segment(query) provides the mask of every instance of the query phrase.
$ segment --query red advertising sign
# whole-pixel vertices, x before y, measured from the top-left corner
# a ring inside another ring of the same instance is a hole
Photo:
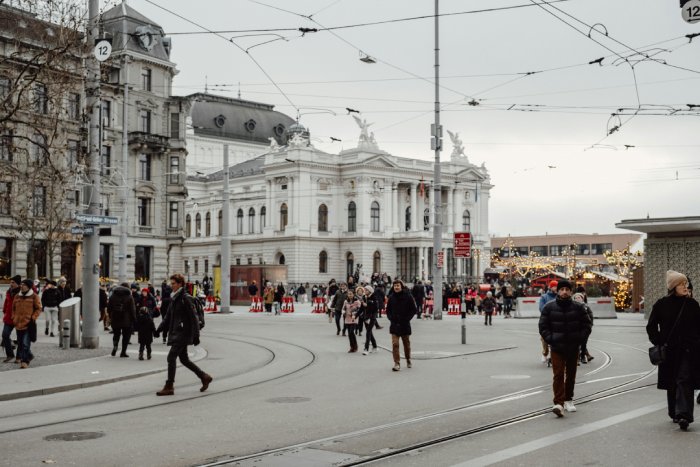
[[[469,232],[454,232],[454,257],[461,258],[471,258],[471,246],[472,248],[471,233]]]
[[[437,268],[443,268],[444,262],[444,253],[443,251],[439,251],[437,254]]]

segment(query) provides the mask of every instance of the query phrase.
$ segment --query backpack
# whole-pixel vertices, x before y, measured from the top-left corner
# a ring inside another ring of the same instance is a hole
[[[204,310],[202,303],[199,299],[186,294],[185,299],[190,303],[197,318],[199,325],[199,330],[203,329],[205,325]]]

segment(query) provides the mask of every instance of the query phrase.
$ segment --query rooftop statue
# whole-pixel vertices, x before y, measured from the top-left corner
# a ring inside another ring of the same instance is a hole
[[[459,137],[459,132],[454,133],[448,130],[447,129],[447,133],[449,134],[451,141],[453,145],[453,150],[451,156],[453,158],[462,158],[460,157],[466,158],[465,149],[462,141]]]

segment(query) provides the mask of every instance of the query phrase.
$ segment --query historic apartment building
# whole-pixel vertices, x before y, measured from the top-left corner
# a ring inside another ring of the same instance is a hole
[[[71,234],[71,215],[86,208],[87,162],[87,124],[83,83],[84,56],[92,51],[92,46],[86,46],[77,27],[82,17],[56,24],[42,20],[31,13],[0,5],[2,49],[0,53],[0,90],[2,97],[0,161],[4,166],[0,188],[0,276],[7,278],[16,273],[38,277],[65,275],[74,287],[80,286],[81,236]],[[185,189],[185,122],[189,109],[187,99],[172,96],[172,81],[178,70],[170,60],[171,44],[161,27],[123,3],[103,13],[101,23],[104,37],[112,40],[111,58],[101,64],[101,205],[103,214],[119,217],[119,225],[100,229],[100,276],[115,278],[117,271],[119,236],[123,228],[128,231],[127,280],[160,281],[168,275],[168,247],[182,242]],[[30,174],[46,173],[43,179],[21,181],[15,177],[23,157],[42,170],[26,171]],[[16,222],[21,217],[34,224],[25,227]],[[121,201],[122,190],[126,190],[126,204]],[[33,194],[21,196],[21,190],[30,190]]]

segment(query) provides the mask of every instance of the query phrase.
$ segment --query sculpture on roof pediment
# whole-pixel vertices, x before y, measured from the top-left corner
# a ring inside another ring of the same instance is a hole
[[[299,133],[295,133],[288,141],[288,148],[298,148],[311,146],[308,138],[306,138]]]
[[[452,132],[448,130],[446,131],[450,137],[453,146],[453,150],[451,154],[451,159],[463,159],[464,161],[468,161],[465,153],[465,149],[462,141],[459,136],[459,132]]]
[[[268,137],[268,139],[270,142],[269,148],[269,152],[277,152],[280,150],[280,146],[277,141],[274,137]]]
[[[357,124],[361,131],[358,142],[358,148],[365,149],[373,149],[378,150],[378,146],[373,132],[369,133],[368,128],[375,123],[368,123],[366,119],[361,119],[355,115],[351,115]]]

